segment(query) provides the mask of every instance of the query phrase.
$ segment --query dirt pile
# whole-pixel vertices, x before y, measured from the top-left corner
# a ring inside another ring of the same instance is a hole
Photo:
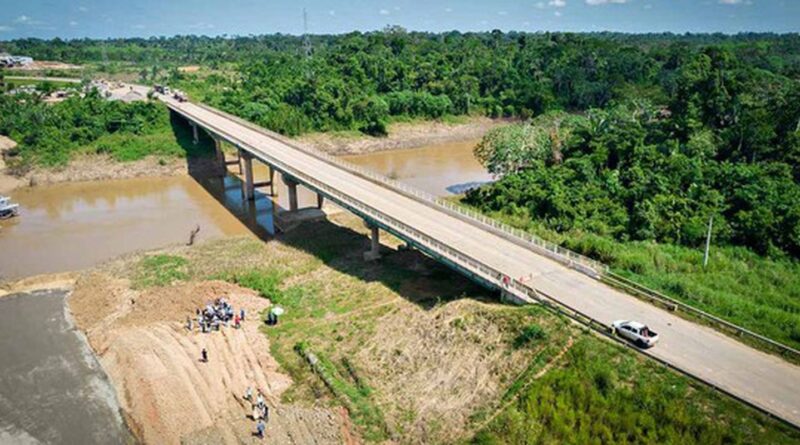
[[[80,278],[68,303],[78,326],[84,331],[115,387],[125,415],[132,429],[143,442],[162,444],[246,443],[258,441],[252,435],[254,423],[246,417],[250,412],[250,405],[241,398],[249,385],[263,392],[271,409],[266,436],[274,443],[340,443],[342,417],[336,411],[320,408],[302,408],[280,404],[280,394],[292,384],[289,377],[278,372],[278,365],[269,353],[269,341],[259,330],[260,322],[257,314],[269,306],[269,301],[258,297],[254,292],[220,281],[181,284],[139,292],[130,289],[127,282],[97,272]],[[182,320],[194,314],[194,310],[222,295],[237,309],[244,307],[248,315],[241,329],[227,328],[208,334],[187,331]],[[209,363],[199,361],[202,347],[208,350]]]

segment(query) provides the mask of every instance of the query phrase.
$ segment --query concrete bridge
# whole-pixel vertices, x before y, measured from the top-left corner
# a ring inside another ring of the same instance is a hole
[[[776,356],[759,351],[708,327],[696,324],[602,283],[598,278],[605,272],[603,265],[555,246],[519,233],[511,233],[496,223],[398,183],[309,148],[296,145],[269,131],[210,107],[159,96],[171,110],[187,119],[195,127],[195,139],[200,127],[218,142],[226,141],[239,149],[243,162],[245,195],[250,200],[259,185],[272,185],[276,172],[280,173],[289,189],[289,211],[297,211],[297,186],[303,186],[318,194],[318,206],[325,198],[361,217],[371,229],[372,247],[365,255],[366,260],[380,257],[379,233],[383,230],[403,240],[413,247],[487,286],[500,290],[507,299],[520,303],[543,302],[609,327],[615,319],[634,319],[645,323],[661,335],[660,343],[645,353],[800,428],[800,368]],[[270,181],[257,185],[253,178],[253,161],[263,162],[270,168]]]

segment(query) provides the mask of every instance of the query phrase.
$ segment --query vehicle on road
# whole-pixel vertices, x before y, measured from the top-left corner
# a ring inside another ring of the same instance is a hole
[[[659,334],[651,330],[644,324],[639,322],[626,320],[617,320],[612,323],[612,326],[618,335],[631,341],[637,346],[641,348],[649,348],[655,345],[659,339]]]
[[[19,204],[11,203],[10,198],[4,196],[0,196],[0,219],[4,219],[13,217],[18,215],[19,211]]]

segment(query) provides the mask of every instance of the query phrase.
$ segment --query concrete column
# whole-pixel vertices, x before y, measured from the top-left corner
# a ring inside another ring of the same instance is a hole
[[[367,261],[373,261],[378,259],[381,257],[380,252],[379,227],[375,225],[371,225],[367,223],[368,228],[370,228],[371,232],[371,243],[370,250],[364,253],[364,259]]]
[[[318,193],[317,196],[317,207],[318,209],[322,209],[324,202],[324,196]]]
[[[289,211],[298,211],[298,206],[297,187],[298,183],[290,178],[283,175],[283,181],[286,185],[288,190],[289,200]]]
[[[245,178],[244,187],[244,195],[246,200],[254,200],[254,193],[255,189],[254,185],[253,172],[252,157],[249,153],[245,152],[241,152],[242,157],[244,164],[244,174]]]
[[[199,140],[198,127],[196,123],[192,122],[190,122],[193,132],[193,143],[196,144],[200,141]]]
[[[222,141],[218,138],[214,138],[215,150],[216,159],[219,166],[219,171],[221,176],[225,176],[227,172],[227,167],[225,155],[222,149]]]
[[[274,177],[275,171],[272,165],[268,165],[269,173],[270,197],[271,196],[276,196],[274,186]]]

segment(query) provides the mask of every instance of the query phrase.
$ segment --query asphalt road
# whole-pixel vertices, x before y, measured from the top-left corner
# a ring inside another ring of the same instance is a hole
[[[569,306],[606,324],[618,319],[633,319],[647,324],[661,335],[660,344],[646,352],[688,373],[708,381],[800,427],[800,368],[778,358],[747,346],[710,328],[695,324],[608,286],[572,269],[474,225],[331,164],[264,134],[191,103],[179,103],[169,98],[160,98],[188,118],[241,145],[256,155],[266,155],[307,174],[346,195],[364,203],[512,277],[532,277],[527,283]]]
[[[121,417],[114,390],[85,340],[74,327],[68,317],[65,304],[66,291],[53,290],[11,295],[0,298],[0,397],[0,444],[119,444],[130,443],[130,437]]]

